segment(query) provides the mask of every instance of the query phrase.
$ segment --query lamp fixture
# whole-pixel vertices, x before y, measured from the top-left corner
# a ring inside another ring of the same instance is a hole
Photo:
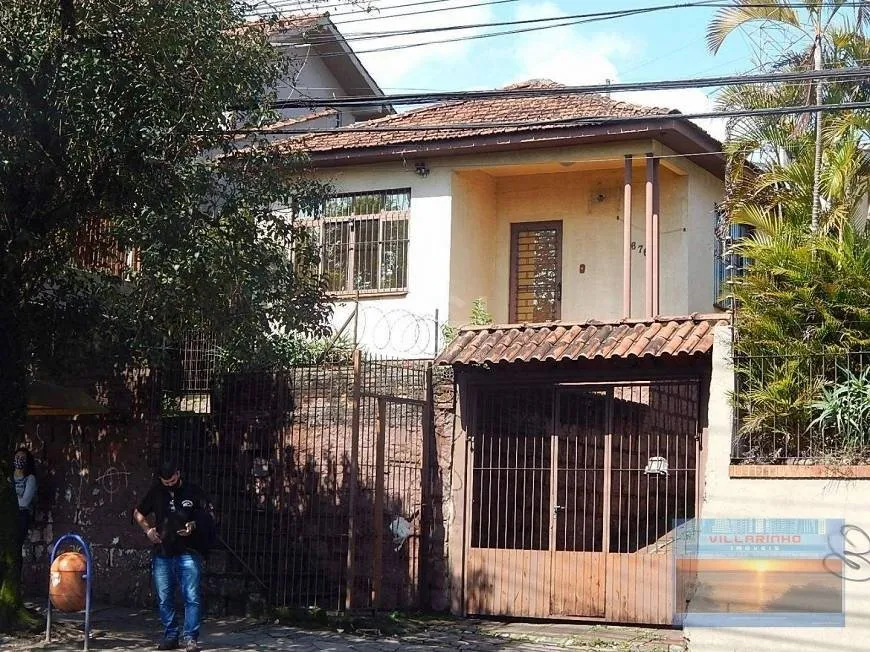
[[[430,169],[424,161],[418,161],[415,165],[415,172],[418,176],[422,177],[426,177],[430,174]]]

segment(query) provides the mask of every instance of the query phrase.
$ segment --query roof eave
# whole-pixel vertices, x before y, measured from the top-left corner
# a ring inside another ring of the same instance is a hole
[[[721,153],[721,144],[698,127],[683,118],[663,121],[612,123],[546,130],[506,133],[431,141],[411,142],[381,147],[352,148],[307,152],[312,165],[317,168],[329,168],[423,157],[442,157],[523,149],[541,149],[588,143],[631,140],[643,137],[657,139],[678,153],[693,155],[694,162],[719,178],[725,177],[725,159]]]

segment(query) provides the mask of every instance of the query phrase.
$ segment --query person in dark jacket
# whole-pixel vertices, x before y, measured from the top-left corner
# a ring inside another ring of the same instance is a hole
[[[194,484],[182,481],[179,465],[172,459],[162,464],[155,482],[133,511],[133,517],[152,544],[152,570],[159,616],[165,632],[157,650],[171,650],[179,648],[179,640],[184,641],[186,652],[197,652],[201,618],[201,579],[203,558],[207,556],[210,545],[212,520],[210,501],[201,488]],[[180,639],[175,607],[175,585],[180,586],[185,605],[183,627]]]

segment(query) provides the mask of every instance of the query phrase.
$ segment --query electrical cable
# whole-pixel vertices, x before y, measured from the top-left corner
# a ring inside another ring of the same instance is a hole
[[[473,91],[447,91],[382,95],[361,95],[336,98],[320,98],[307,101],[281,100],[271,104],[274,109],[387,105],[410,105],[456,101],[592,94],[602,94],[626,92],[671,90],[758,84],[779,84],[791,82],[806,82],[821,79],[829,81],[863,81],[870,76],[870,66],[803,71],[754,75],[733,75],[713,77],[696,77],[672,80],[552,87]]]
[[[268,135],[320,135],[354,133],[380,133],[442,131],[466,131],[512,129],[567,128],[587,125],[626,124],[639,122],[652,123],[678,120],[682,121],[731,117],[753,117],[866,110],[870,109],[870,102],[850,102],[850,103],[797,106],[771,107],[760,109],[741,109],[687,113],[673,113],[632,116],[586,116],[554,120],[526,121],[440,123],[424,125],[384,126],[380,124],[367,124],[363,122],[340,128],[310,129],[281,129],[271,130],[267,128],[228,130],[220,133],[228,135],[253,134],[261,133]],[[191,133],[200,134],[213,134],[213,131],[199,131]]]

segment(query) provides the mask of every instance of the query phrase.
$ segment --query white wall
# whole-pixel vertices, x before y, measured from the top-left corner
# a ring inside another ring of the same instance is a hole
[[[702,501],[700,514],[702,518],[810,518],[843,519],[870,532],[870,480],[794,479],[733,479],[729,477],[732,413],[728,395],[733,389],[734,377],[730,361],[730,330],[726,327],[718,327],[715,338],[709,409],[709,422],[705,445],[706,455]],[[870,648],[870,581],[845,581],[846,627],[840,627],[685,628],[691,652],[716,652],[755,650],[792,652],[864,650]],[[867,580],[869,568],[865,565],[857,574],[847,571],[847,578]]]
[[[442,322],[447,319],[449,302],[451,218],[451,172],[447,169],[434,170],[426,179],[416,175],[412,166],[404,168],[399,162],[381,165],[363,166],[332,172],[325,176],[333,181],[339,192],[360,192],[411,187],[411,214],[409,223],[408,274],[408,292],[403,295],[363,298],[360,302],[358,333],[359,341],[372,353],[391,356],[432,357],[435,352],[436,340],[435,311]],[[353,311],[353,302],[338,302],[332,323],[339,327]],[[354,331],[352,322],[348,331]]]

